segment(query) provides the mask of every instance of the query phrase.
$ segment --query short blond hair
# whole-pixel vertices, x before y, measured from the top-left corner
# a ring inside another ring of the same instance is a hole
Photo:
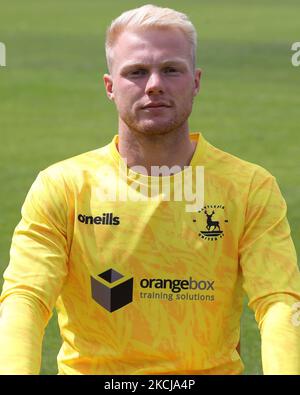
[[[111,23],[107,30],[106,35],[105,49],[108,69],[111,70],[112,62],[112,49],[119,35],[126,29],[144,29],[156,27],[165,28],[177,28],[183,32],[191,46],[192,54],[192,60],[194,69],[196,65],[197,33],[195,27],[189,19],[186,14],[174,10],[169,8],[164,8],[149,4],[130,10],[123,13]]]

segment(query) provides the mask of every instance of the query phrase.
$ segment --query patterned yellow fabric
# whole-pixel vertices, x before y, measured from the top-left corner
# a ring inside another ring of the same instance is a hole
[[[243,371],[243,364],[236,348],[240,338],[240,321],[242,309],[243,291],[247,293],[263,336],[263,362],[265,373],[299,372],[299,326],[291,325],[291,308],[300,298],[300,283],[295,251],[286,217],[286,205],[274,177],[261,167],[239,159],[212,146],[201,134],[195,133],[190,136],[198,144],[191,162],[192,169],[204,165],[204,206],[193,212],[186,211],[187,201],[167,201],[163,192],[151,200],[141,200],[155,183],[160,184],[164,177],[146,177],[129,169],[125,182],[132,200],[112,201],[108,199],[119,180],[118,170],[123,162],[116,147],[118,137],[104,147],[55,164],[40,173],[29,192],[22,210],[22,219],[16,228],[12,242],[10,263],[4,274],[0,322],[0,373],[38,373],[40,368],[41,341],[44,329],[56,304],[63,343],[58,356],[59,374],[238,374]],[[288,329],[281,334],[276,359],[270,349],[276,342],[281,325]],[[171,197],[179,182],[182,172],[171,177]],[[289,342],[297,346],[286,356]],[[284,353],[283,364],[276,362]],[[278,327],[274,339],[272,329]],[[199,184],[202,179],[193,179]]]

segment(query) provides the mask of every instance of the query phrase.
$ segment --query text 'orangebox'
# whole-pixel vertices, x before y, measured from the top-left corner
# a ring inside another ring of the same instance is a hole
[[[95,278],[91,275],[91,284],[92,296],[95,301],[103,307],[110,312],[112,312],[132,302],[133,286],[133,278],[128,276],[124,276],[118,272],[112,269],[110,269],[100,274]]]

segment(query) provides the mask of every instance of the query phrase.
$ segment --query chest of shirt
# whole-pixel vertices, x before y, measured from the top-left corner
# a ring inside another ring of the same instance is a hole
[[[175,268],[185,274],[197,271],[203,271],[208,275],[212,275],[219,265],[237,264],[239,231],[239,227],[235,217],[239,214],[234,212],[231,201],[227,206],[221,199],[208,199],[205,200],[203,207],[195,212],[187,212],[185,202],[167,201],[162,200],[142,202],[99,202],[88,200],[82,200],[77,203],[76,210],[74,214],[74,232],[71,252],[76,251],[76,255],[84,256],[86,263],[92,271],[98,272],[105,268],[109,269],[114,264],[126,271],[131,271],[142,265],[147,265],[147,271],[173,273]]]

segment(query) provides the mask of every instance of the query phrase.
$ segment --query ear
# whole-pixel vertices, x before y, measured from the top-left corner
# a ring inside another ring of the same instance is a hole
[[[113,85],[113,81],[112,76],[108,74],[104,74],[103,79],[107,96],[109,99],[113,101],[114,100]]]
[[[201,69],[197,69],[195,70],[194,79],[194,96],[195,96],[199,93],[200,87],[200,81],[202,73],[202,70]]]

